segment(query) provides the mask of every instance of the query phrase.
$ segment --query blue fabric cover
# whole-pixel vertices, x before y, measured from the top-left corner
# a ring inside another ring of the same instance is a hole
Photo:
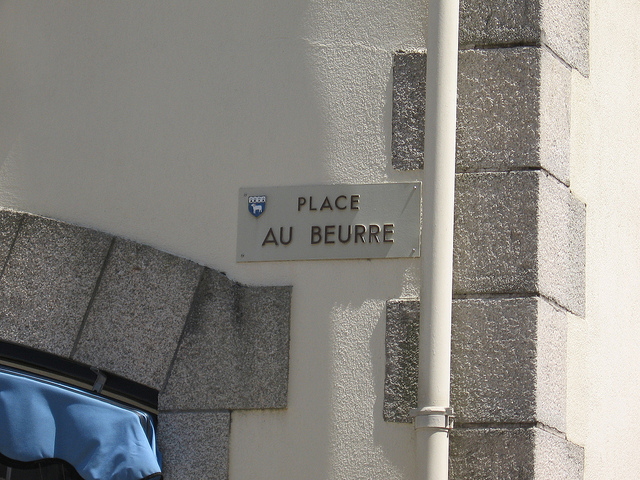
[[[72,465],[85,480],[138,480],[149,477],[160,472],[152,421],[145,413],[119,405],[79,389],[2,367],[0,371],[0,453],[12,459],[25,462],[51,458],[63,459]]]

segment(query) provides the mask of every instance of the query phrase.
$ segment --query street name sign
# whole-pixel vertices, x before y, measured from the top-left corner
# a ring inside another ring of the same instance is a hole
[[[326,185],[263,187],[240,188],[239,195],[237,245],[237,262],[296,260],[393,258],[420,257],[421,182],[417,182],[357,185]]]

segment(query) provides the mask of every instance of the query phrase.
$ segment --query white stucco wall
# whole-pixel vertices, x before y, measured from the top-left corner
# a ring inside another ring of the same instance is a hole
[[[385,423],[382,419],[384,368],[384,301],[417,292],[417,260],[335,261],[236,264],[235,255],[238,188],[242,186],[375,182],[413,180],[417,175],[392,172],[390,165],[391,103],[391,61],[394,50],[424,47],[425,2],[418,0],[280,0],[271,2],[190,0],[116,1],[107,2],[14,0],[0,3],[0,204],[124,236],[188,258],[228,273],[233,279],[252,284],[293,284],[289,408],[284,411],[235,412],[232,419],[230,465],[231,479],[414,478],[413,427]]]
[[[289,405],[286,411],[235,412],[232,421],[230,463],[231,479],[414,478],[413,427],[382,422],[382,394],[384,375],[384,300],[416,294],[418,264],[413,260],[282,262],[263,264],[235,263],[237,191],[240,186],[375,182],[413,180],[416,175],[393,172],[390,167],[391,55],[394,50],[424,47],[425,2],[418,0],[279,0],[270,2],[189,0],[122,1],[107,2],[10,0],[0,3],[0,205],[45,215],[133,239],[227,272],[233,279],[254,284],[293,284]],[[588,79],[573,73],[571,190],[587,204],[587,317],[569,319],[568,437],[586,448],[585,479],[636,478],[640,462],[635,446],[640,423],[636,413],[640,396],[640,243],[639,187],[640,101],[635,91],[640,72],[639,4],[633,0],[591,0],[591,71]]]
[[[572,144],[571,171],[572,189],[587,205],[587,298],[585,319],[571,318],[569,333],[568,437],[585,448],[585,479],[636,479],[640,470],[640,458],[637,453],[640,419],[637,414],[640,401],[640,244],[639,186],[640,166],[638,151],[640,141],[640,99],[637,94],[640,65],[638,54],[640,50],[640,4],[632,0],[591,0],[591,69],[589,79],[575,73],[572,88]]]

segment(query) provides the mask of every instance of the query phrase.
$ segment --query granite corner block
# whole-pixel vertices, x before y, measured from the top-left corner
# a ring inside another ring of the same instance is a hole
[[[538,240],[538,264],[539,291],[565,308],[579,316],[585,316],[585,287],[586,243],[586,206],[573,195],[568,187],[549,175],[541,174],[540,188]]]
[[[540,102],[539,111],[540,121],[539,125],[540,147],[540,166],[568,186],[570,182],[570,137],[571,75],[571,69],[546,49],[542,49],[540,60]]]
[[[516,168],[540,166],[540,49],[535,47],[518,47],[514,48],[471,50],[464,50],[459,53],[456,161],[457,171],[472,171],[485,170],[504,171]]]
[[[460,0],[460,15],[459,42],[461,46],[492,45],[535,44],[539,43],[541,32],[540,26],[541,12],[540,0]]]
[[[85,228],[34,215],[23,214],[23,220],[0,281],[0,315],[3,319],[0,329],[0,335],[3,339],[65,357],[69,357],[98,279],[112,239],[109,235]]]
[[[453,288],[454,294],[503,293],[532,293],[537,291],[538,237],[538,207],[539,173],[534,171],[519,172],[477,173],[457,174],[456,179],[454,233],[454,257]]]
[[[160,411],[158,418],[158,446],[163,456],[163,462],[162,469],[165,480],[175,480],[228,479],[229,450],[229,442],[231,415],[229,411],[203,412],[170,412]]]
[[[453,302],[451,395],[458,423],[525,423],[540,422],[564,432],[566,422],[566,314],[540,297],[524,297],[520,298],[484,299],[458,299]]]
[[[257,287],[241,285],[229,279],[223,274],[206,268],[203,277],[198,287],[193,306],[185,327],[184,334],[165,388],[160,397],[161,408],[171,409],[197,408],[202,409],[238,409],[285,408],[287,404],[289,351],[289,331],[291,287]]]
[[[534,457],[535,441],[533,429],[524,427],[518,428],[462,428],[456,427],[451,431],[449,461],[450,479],[455,480],[480,479],[535,479],[535,461]]]
[[[569,178],[569,138],[570,70],[545,49],[537,47],[514,47],[506,48],[460,51],[459,59],[456,162],[458,171],[505,171],[528,168],[544,168],[568,184]]]
[[[556,434],[537,428],[534,431],[535,450],[534,457],[535,479],[554,480],[582,480],[584,477],[584,448],[579,446]]]
[[[498,49],[464,50],[459,53],[456,156],[457,171],[504,171],[527,168],[544,168],[568,185],[569,179],[569,140],[570,70],[546,49],[538,47],[516,47]],[[413,170],[423,168],[425,125],[426,53],[413,52],[394,54],[392,126],[392,164],[396,170]]]
[[[540,45],[545,44],[567,63],[584,75],[588,75],[589,63],[589,0],[460,0],[460,11],[459,43],[461,47],[489,46],[494,47],[508,47],[514,45]]]
[[[568,321],[567,312],[553,304],[544,298],[539,298],[538,302],[536,331],[537,335],[536,356],[536,421],[562,432],[566,431],[567,385],[567,351]]]
[[[452,327],[451,397],[458,423],[506,423],[541,422],[563,432],[566,424],[566,317],[565,313],[539,297],[458,299],[453,302]],[[386,361],[383,414],[386,422],[411,422],[409,411],[417,405],[419,299],[394,299],[387,302]]]
[[[415,170],[422,169],[424,164],[425,118],[426,90],[426,52],[395,52],[393,60],[392,128],[392,165],[395,170]]]
[[[505,172],[457,174],[454,228],[454,294],[512,293],[523,294],[539,293],[578,315],[584,315],[585,295],[585,238],[586,206],[574,197],[567,186],[544,171]]]
[[[543,42],[568,64],[579,71],[584,76],[588,76],[589,72],[589,19],[590,13],[589,0],[543,0],[541,11],[541,37]]]
[[[412,420],[410,416],[410,410],[417,407],[417,396],[420,308],[420,299],[393,299],[387,301],[386,310],[385,355],[386,360],[385,365],[384,399],[383,404],[383,417],[385,421],[390,422],[410,423]]]
[[[474,478],[524,479],[539,480],[578,480],[583,478],[583,460],[582,449],[562,437],[532,426],[531,427],[499,428],[457,428],[452,431],[450,455],[450,479],[455,480],[463,480]]]
[[[116,239],[89,311],[73,357],[77,361],[96,366],[149,386],[159,389],[164,383],[189,311],[203,267],[185,259],[125,239]]]
[[[537,300],[532,297],[509,299],[460,299],[453,302],[451,386],[452,403],[456,411],[456,422],[462,424],[466,423],[531,422],[536,421],[537,343]]]

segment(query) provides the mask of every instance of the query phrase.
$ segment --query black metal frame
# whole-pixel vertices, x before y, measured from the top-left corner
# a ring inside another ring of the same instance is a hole
[[[20,345],[0,340],[0,359],[40,370],[44,373],[48,372],[54,375],[65,377],[90,386],[95,385],[98,377],[95,368],[62,357]],[[106,381],[101,389],[106,394],[111,393],[131,400],[156,412],[158,405],[158,390],[127,379],[118,375],[103,371],[99,371],[106,376]]]

